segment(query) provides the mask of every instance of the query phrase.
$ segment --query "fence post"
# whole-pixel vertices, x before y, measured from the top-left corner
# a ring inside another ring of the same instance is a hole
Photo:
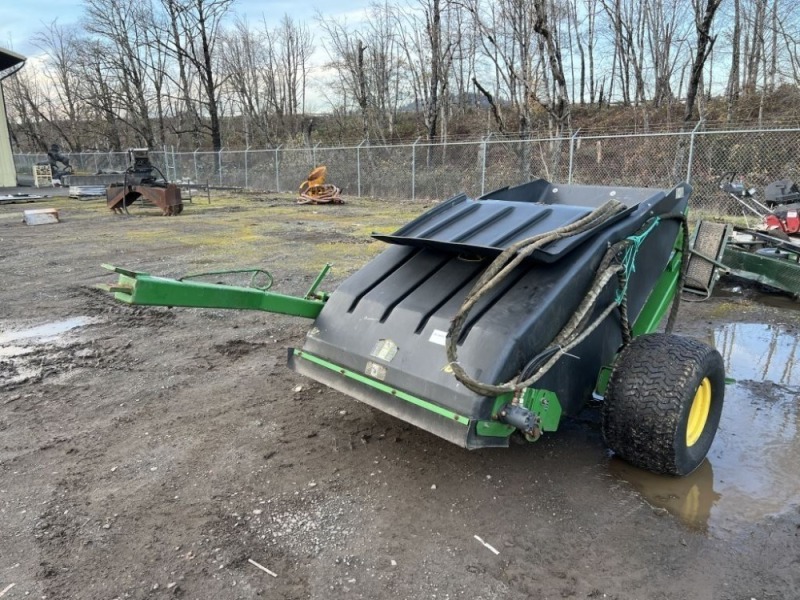
[[[695,137],[697,132],[704,122],[704,119],[700,119],[692,131],[690,135],[690,143],[686,176],[686,183],[691,184],[692,168],[694,153]]]
[[[219,185],[222,186],[223,184],[223,175],[222,156],[223,148],[220,148],[218,152],[218,157]]]
[[[490,132],[488,135],[482,138],[482,158],[481,181],[481,196],[485,195],[485,185],[486,171],[487,159],[488,143],[493,134]]]
[[[199,149],[199,147],[198,146],[193,153],[194,170],[195,174],[195,182],[198,186],[199,184],[199,176],[197,160],[197,156],[196,156]]]
[[[357,189],[358,197],[361,197],[362,193],[361,182],[361,149],[362,145],[367,141],[363,140],[357,147]]]
[[[316,151],[319,145],[320,145],[320,141],[312,148],[312,160],[313,164],[312,165],[312,169],[317,167]]]
[[[279,144],[275,149],[275,173],[276,193],[280,193],[279,163],[278,153],[283,144]]]
[[[412,201],[415,200],[415,188],[416,166],[416,148],[417,144],[421,138],[421,136],[419,136],[412,145],[412,179],[411,184],[412,190]]]
[[[575,144],[578,135],[580,131],[579,127],[570,138],[569,166],[568,177],[568,184],[571,185],[573,177],[573,167]]]
[[[94,154],[95,169],[95,173],[99,173],[98,155],[99,151],[96,150]]]
[[[248,161],[248,152],[250,149],[250,145],[248,144],[244,151],[244,159],[245,181],[245,188],[249,188],[249,184]]]

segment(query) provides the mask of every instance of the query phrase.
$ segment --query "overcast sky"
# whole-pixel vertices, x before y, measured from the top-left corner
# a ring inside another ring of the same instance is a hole
[[[30,57],[40,52],[32,42],[33,35],[55,19],[62,25],[75,24],[79,26],[82,13],[83,0],[0,0],[0,45]],[[294,20],[312,20],[317,8],[326,15],[341,17],[346,16],[351,22],[359,19],[371,0],[236,0],[233,5],[233,11],[237,14],[245,16],[252,21],[261,22],[263,14],[269,24],[277,24],[284,14],[289,14]]]

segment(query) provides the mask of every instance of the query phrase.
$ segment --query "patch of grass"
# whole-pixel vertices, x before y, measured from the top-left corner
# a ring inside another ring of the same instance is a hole
[[[84,202],[67,198],[54,198],[52,204],[68,220],[92,220],[101,226],[94,229],[94,236],[121,252],[130,254],[145,263],[159,262],[158,270],[148,267],[154,274],[172,275],[192,272],[255,267],[268,269],[290,279],[294,273],[301,277],[315,276],[326,263],[334,264],[333,279],[345,277],[361,267],[386,247],[384,243],[370,239],[372,232],[391,233],[426,210],[431,203],[386,201],[366,198],[347,198],[344,205],[298,205],[294,194],[212,192],[211,201],[196,191],[192,204],[186,203],[183,213],[176,217],[163,217],[157,208],[134,203],[130,216],[112,214],[102,200]],[[70,237],[66,230],[61,234]]]
[[[691,209],[688,214],[690,227],[695,227],[699,222],[704,220],[731,224],[740,227],[753,227],[758,225],[761,221],[754,215],[749,217],[730,215],[720,215],[718,211],[703,209]]]
[[[314,255],[306,266],[313,272],[317,272],[327,263],[332,263],[336,277],[343,277],[351,274],[360,268],[386,248],[386,244],[376,241],[371,241],[367,243],[351,243],[343,242],[323,243],[316,246]]]
[[[741,312],[743,309],[741,303],[731,302],[726,301],[724,302],[719,302],[714,305],[710,315],[716,319],[724,319],[734,312]]]

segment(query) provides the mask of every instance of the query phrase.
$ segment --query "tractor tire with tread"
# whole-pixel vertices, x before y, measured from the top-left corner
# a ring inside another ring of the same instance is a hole
[[[723,360],[717,350],[695,339],[669,334],[657,333],[637,337],[623,349],[617,360],[606,391],[602,414],[603,435],[607,445],[619,456],[635,466],[658,473],[676,475],[688,475],[702,463],[714,439],[721,415],[724,398],[725,377]]]

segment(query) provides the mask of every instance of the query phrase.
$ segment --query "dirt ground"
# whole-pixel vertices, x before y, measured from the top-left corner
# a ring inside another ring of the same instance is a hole
[[[179,218],[159,217],[154,209],[139,208],[129,217],[110,215],[102,203],[59,199],[44,205],[60,208],[62,224],[32,227],[19,223],[26,205],[0,206],[0,392],[0,597],[65,599],[430,598],[780,599],[800,597],[800,497],[792,492],[780,509],[730,522],[726,528],[693,527],[653,503],[622,477],[602,442],[596,407],[534,444],[469,453],[289,371],[285,366],[287,347],[301,345],[309,322],[259,313],[130,307],[116,303],[91,286],[114,279],[99,267],[102,262],[168,276],[219,268],[265,266],[275,275],[277,291],[302,294],[325,261],[336,263],[328,290],[382,248],[367,233],[391,231],[425,209],[425,203],[393,203],[356,199],[341,207],[297,207],[284,198],[253,194],[196,199]],[[680,331],[707,339],[724,322],[743,321],[773,324],[796,336],[799,313],[789,301],[768,306],[745,293],[682,306]],[[52,330],[26,337],[13,334],[48,323]],[[792,403],[800,403],[800,387],[785,387]],[[248,558],[275,572],[275,578],[254,566]],[[476,540],[475,534],[496,549],[496,554]]]

